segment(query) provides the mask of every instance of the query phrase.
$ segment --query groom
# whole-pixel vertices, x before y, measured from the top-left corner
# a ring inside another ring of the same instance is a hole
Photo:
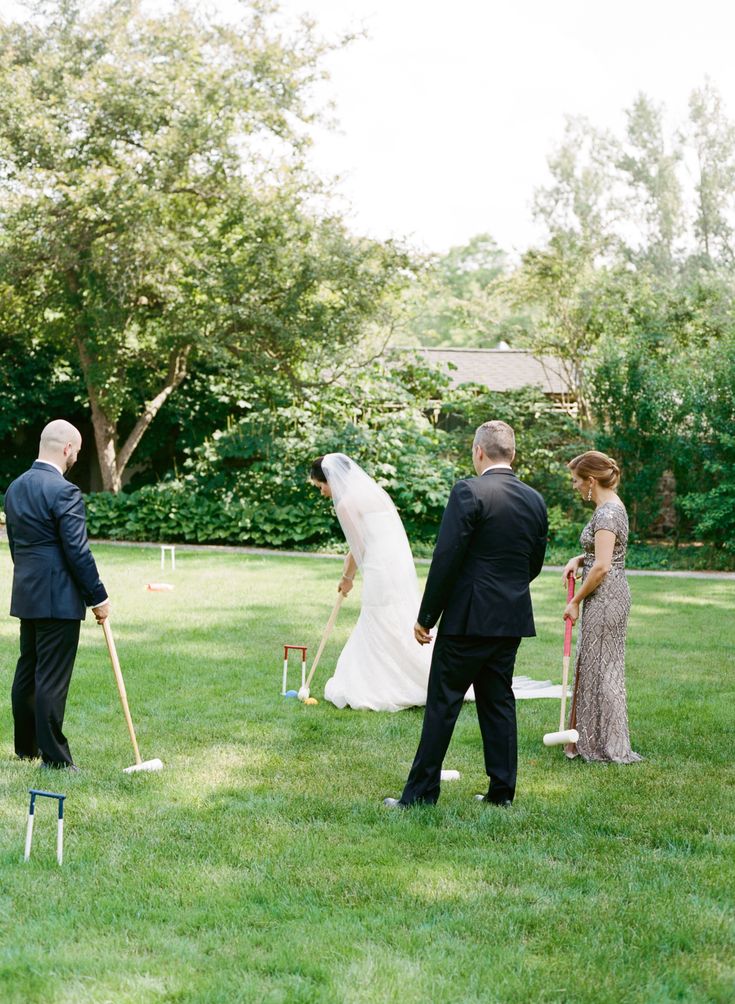
[[[522,637],[535,635],[529,583],[541,572],[549,523],[543,496],[519,480],[510,467],[515,455],[514,430],[503,421],[490,421],[477,428],[473,446],[473,464],[478,477],[459,481],[452,490],[442,521],[414,633],[419,645],[430,643],[429,630],[442,618],[433,653],[423,727],[417,754],[400,800],[391,798],[383,800],[389,808],[436,802],[440,792],[440,771],[463,700],[470,685],[474,685],[477,712],[483,741],[486,772],[490,780],[488,793],[477,798],[500,806],[511,806],[515,793],[517,762],[516,716],[512,680],[515,658]]]

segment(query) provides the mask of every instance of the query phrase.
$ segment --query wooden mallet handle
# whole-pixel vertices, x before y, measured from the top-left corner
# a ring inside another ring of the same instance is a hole
[[[321,640],[313,663],[308,675],[305,686],[308,689],[327,641],[333,629],[335,623],[342,603],[344,599],[344,594],[340,591],[326,626]]]
[[[134,751],[136,764],[143,763],[140,755],[134,728],[127,699],[125,686],[108,617],[102,623],[103,630],[121,702]]]

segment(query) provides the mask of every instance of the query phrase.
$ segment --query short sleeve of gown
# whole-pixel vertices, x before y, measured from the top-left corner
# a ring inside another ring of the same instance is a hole
[[[621,534],[621,525],[618,514],[615,510],[618,507],[604,506],[595,514],[593,529],[594,533],[600,530],[608,530],[612,532],[619,538]]]

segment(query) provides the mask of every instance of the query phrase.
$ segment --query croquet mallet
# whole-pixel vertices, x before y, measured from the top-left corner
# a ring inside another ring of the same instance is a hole
[[[135,764],[125,768],[123,772],[130,773],[144,771],[160,771],[163,767],[162,761],[158,758],[142,762],[127,699],[125,686],[110,625],[107,617],[102,623],[105,638],[119,694],[135,756]]]
[[[572,620],[568,619],[565,622],[565,630],[563,656],[561,707],[559,731],[548,733],[543,736],[543,743],[547,746],[564,745],[568,743],[577,743],[579,736],[577,729],[565,729],[566,700],[567,694],[573,625]],[[575,589],[575,576],[571,572],[568,577],[567,602],[573,600]]]
[[[343,593],[339,591],[332,611],[326,626],[316,654],[304,686],[301,687],[298,693],[298,697],[300,701],[305,701],[310,695],[309,687],[323,651],[333,629],[342,603],[345,597]]]

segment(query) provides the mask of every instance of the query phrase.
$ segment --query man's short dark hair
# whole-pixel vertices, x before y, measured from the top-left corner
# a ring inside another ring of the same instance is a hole
[[[505,422],[500,420],[493,420],[484,423],[476,429],[473,445],[481,447],[486,457],[493,461],[511,463],[515,453],[515,437],[513,428]]]

